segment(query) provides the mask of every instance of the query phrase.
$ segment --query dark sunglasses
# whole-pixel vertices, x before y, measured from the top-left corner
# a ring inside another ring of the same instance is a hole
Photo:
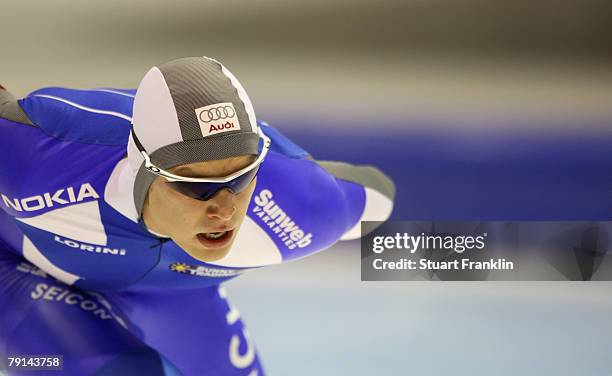
[[[151,161],[149,156],[135,134],[133,127],[131,133],[134,141],[138,149],[145,159],[145,168],[154,174],[162,177],[167,180],[167,184],[173,189],[187,196],[198,200],[205,201],[211,198],[220,190],[226,188],[235,194],[242,192],[255,178],[261,164],[264,160],[271,145],[271,140],[258,127],[258,134],[263,144],[261,151],[257,159],[249,165],[225,177],[207,178],[200,178],[186,177],[173,174],[154,165]]]

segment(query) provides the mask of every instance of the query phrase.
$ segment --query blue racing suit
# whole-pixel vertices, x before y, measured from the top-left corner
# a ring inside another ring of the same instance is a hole
[[[6,91],[0,90],[0,345],[0,355],[31,354],[62,354],[64,373],[74,375],[176,375],[263,375],[252,341],[237,312],[227,300],[221,283],[250,269],[282,263],[324,250],[339,240],[359,238],[361,220],[386,220],[393,208],[394,184],[376,168],[315,160],[309,154],[264,122],[259,124],[273,145],[259,172],[257,183],[246,216],[228,256],[215,262],[202,262],[192,258],[169,238],[159,237],[148,231],[136,213],[133,196],[135,170],[127,155],[134,90],[43,88],[18,101]]]

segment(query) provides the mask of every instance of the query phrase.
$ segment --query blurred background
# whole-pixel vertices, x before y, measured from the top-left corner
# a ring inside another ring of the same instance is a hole
[[[220,59],[240,79],[250,95],[258,115],[312,153],[315,158],[377,165],[397,183],[397,200],[392,219],[612,220],[612,3],[604,0],[540,0],[320,1],[176,1],[146,0],[96,2],[57,0],[50,2],[21,0],[1,2],[3,44],[0,53],[0,83],[19,96],[44,86],[135,88],[149,67],[178,57],[204,55]],[[612,283],[526,283],[360,282],[359,242],[346,242],[307,259],[247,274],[227,284],[230,294],[251,330],[270,375],[454,374],[603,375],[612,374]]]

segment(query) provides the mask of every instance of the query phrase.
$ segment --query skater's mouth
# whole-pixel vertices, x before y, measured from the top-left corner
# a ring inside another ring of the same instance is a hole
[[[221,248],[227,245],[231,239],[234,233],[234,229],[218,232],[198,233],[196,237],[201,244],[206,248],[213,249],[217,248]]]

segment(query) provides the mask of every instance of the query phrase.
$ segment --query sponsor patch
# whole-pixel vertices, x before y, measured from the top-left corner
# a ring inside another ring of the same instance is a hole
[[[273,234],[280,239],[287,248],[291,250],[297,248],[303,248],[309,246],[312,242],[313,233],[307,233],[288,215],[286,211],[282,209],[280,205],[273,200],[273,193],[267,189],[263,189],[254,199],[255,206],[252,211],[264,225],[268,226]]]
[[[123,256],[128,252],[124,249],[112,248],[83,243],[68,239],[64,239],[56,235],[55,234],[54,240],[59,243],[68,246],[72,248],[78,249],[92,253],[104,254],[113,255],[119,255]]]
[[[195,109],[195,112],[202,132],[202,136],[206,137],[231,131],[241,130],[237,114],[233,104],[230,102],[223,102]]]
[[[30,293],[31,300],[44,300],[57,303],[76,306],[82,310],[89,312],[93,315],[103,320],[114,320],[127,329],[128,327],[123,319],[113,312],[111,304],[100,294],[93,292],[86,293],[67,287],[61,287],[44,283],[38,283]]]
[[[170,270],[180,273],[194,276],[211,277],[215,277],[219,278],[226,277],[235,276],[244,272],[246,269],[237,270],[209,268],[210,267],[188,265],[184,263],[173,263],[169,265]]]
[[[29,212],[36,211],[57,206],[63,206],[74,203],[83,201],[89,198],[99,199],[99,195],[90,183],[84,183],[77,189],[74,187],[68,187],[56,190],[55,192],[48,192],[38,195],[22,198],[12,198],[0,193],[3,204],[8,208],[18,212]]]

